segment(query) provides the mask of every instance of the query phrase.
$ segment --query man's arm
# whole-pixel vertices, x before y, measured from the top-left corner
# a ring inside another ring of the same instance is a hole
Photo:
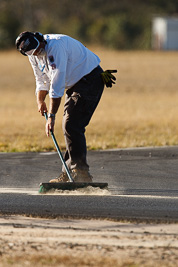
[[[42,114],[40,115],[44,116],[44,112],[47,112],[47,107],[45,101],[46,96],[48,93],[48,91],[38,91],[37,94],[37,99],[38,111]]]
[[[50,98],[49,109],[49,113],[54,114],[56,114],[60,105],[61,101],[61,97],[57,98]]]
[[[50,130],[54,131],[55,120],[55,115],[57,112],[61,102],[61,97],[57,98],[50,98],[49,110],[49,114],[53,114],[54,116],[50,117],[46,123],[46,135],[49,136],[49,132]]]

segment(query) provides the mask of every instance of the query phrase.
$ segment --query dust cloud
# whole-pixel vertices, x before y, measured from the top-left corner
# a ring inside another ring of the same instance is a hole
[[[95,188],[91,186],[89,186],[85,188],[79,188],[76,190],[51,190],[45,194],[51,195],[49,194],[56,195],[54,194],[59,195],[61,195],[59,194],[64,195],[111,195],[111,192],[107,189],[101,189],[98,187]]]

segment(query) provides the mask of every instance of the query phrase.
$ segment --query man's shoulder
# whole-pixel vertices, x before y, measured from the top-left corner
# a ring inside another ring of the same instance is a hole
[[[60,53],[62,51],[66,50],[68,46],[68,37],[67,35],[59,34],[49,34],[51,35],[47,35],[46,38],[47,43],[46,50],[47,53],[51,53],[55,54],[56,53]]]
[[[62,39],[71,38],[69,36],[62,34],[46,34],[45,33],[44,38],[47,42],[53,42],[54,40],[54,42]]]

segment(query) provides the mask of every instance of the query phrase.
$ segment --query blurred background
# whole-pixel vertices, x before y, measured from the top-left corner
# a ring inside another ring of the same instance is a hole
[[[39,31],[43,33],[63,33],[79,40],[100,57],[102,69],[117,69],[117,83],[111,88],[106,88],[98,107],[86,131],[88,149],[107,149],[131,147],[178,145],[178,77],[177,73],[178,57],[178,0],[105,0],[52,0],[0,0],[0,91],[1,95],[0,108],[1,119],[0,152],[37,151],[50,151],[55,149],[51,139],[46,137],[44,129],[45,123],[44,117],[41,117],[37,110],[35,94],[35,79],[27,57],[22,56],[15,48],[14,43],[19,33],[23,31]],[[66,149],[61,126],[63,107],[61,106],[57,115],[55,133],[61,148]]]
[[[87,44],[95,44],[116,49],[150,49],[152,46],[152,23],[155,16],[176,16],[178,13],[178,0],[108,0],[105,1],[101,0],[52,0],[4,0],[0,0],[0,48],[10,48],[14,46],[14,41],[19,33],[28,29],[30,31],[39,31],[43,33],[64,33],[78,39]]]

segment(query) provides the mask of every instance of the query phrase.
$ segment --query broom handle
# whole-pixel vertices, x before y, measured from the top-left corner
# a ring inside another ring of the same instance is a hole
[[[59,147],[54,134],[52,130],[50,130],[51,135],[56,148],[59,156],[62,162],[62,164],[63,164],[67,174],[70,181],[70,182],[74,182],[74,181],[67,166],[62,154]],[[48,120],[47,112],[44,112],[44,117],[45,115],[46,120]]]

